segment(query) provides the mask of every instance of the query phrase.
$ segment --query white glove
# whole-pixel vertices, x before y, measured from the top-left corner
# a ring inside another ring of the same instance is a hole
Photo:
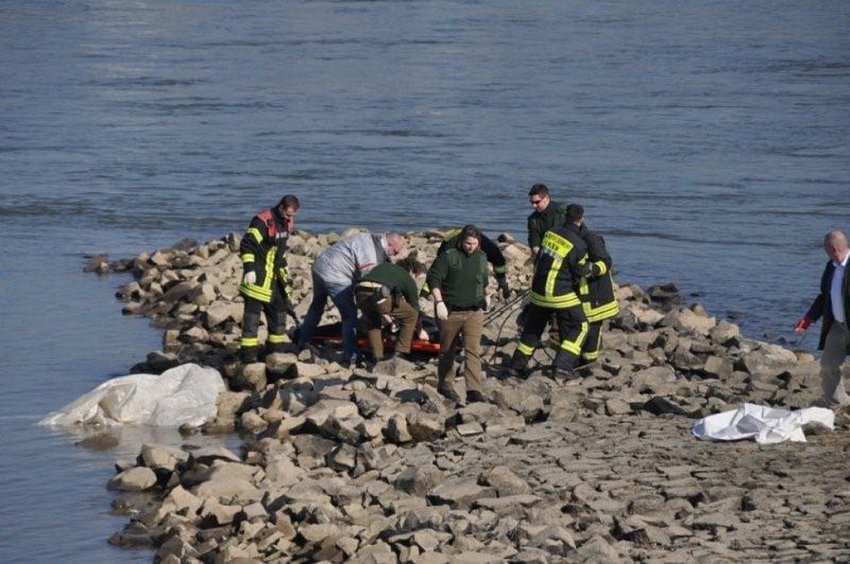
[[[257,280],[257,276],[255,271],[252,270],[245,273],[243,277],[243,284],[248,285],[254,285]]]
[[[449,315],[448,309],[443,301],[438,301],[435,305],[436,316],[438,320],[444,321],[448,319]]]

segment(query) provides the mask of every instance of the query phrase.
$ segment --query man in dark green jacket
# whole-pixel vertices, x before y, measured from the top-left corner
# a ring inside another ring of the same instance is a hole
[[[410,352],[412,338],[417,324],[419,314],[418,289],[413,277],[426,271],[423,265],[410,256],[396,264],[385,262],[371,269],[356,284],[354,290],[355,303],[363,314],[366,321],[368,338],[372,355],[376,362],[384,357],[383,334],[382,329],[384,325],[397,321],[399,325],[398,339],[395,345],[395,353],[402,357],[407,356]]]
[[[529,191],[529,200],[534,210],[527,218],[528,244],[531,249],[533,258],[537,256],[545,232],[551,228],[563,226],[566,220],[566,204],[558,203],[552,200],[547,186],[543,184],[534,184]]]

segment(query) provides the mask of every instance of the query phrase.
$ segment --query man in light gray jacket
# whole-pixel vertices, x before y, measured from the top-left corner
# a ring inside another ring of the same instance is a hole
[[[342,338],[343,342],[342,365],[348,365],[355,360],[357,355],[356,334],[357,309],[353,298],[353,285],[366,273],[374,267],[403,251],[407,243],[400,234],[392,232],[384,234],[371,234],[367,232],[353,235],[338,241],[320,253],[312,267],[313,295],[311,304],[301,324],[297,345],[300,349],[305,347],[312,337],[323,313],[329,296],[340,312],[342,324]]]

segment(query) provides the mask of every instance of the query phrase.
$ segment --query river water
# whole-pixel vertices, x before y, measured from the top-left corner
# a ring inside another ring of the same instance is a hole
[[[702,302],[714,316],[731,318],[751,337],[798,345],[790,329],[812,299],[825,257],[819,246],[826,230],[850,227],[850,119],[850,5],[842,1],[774,2],[375,1],[224,1],[8,0],[0,3],[0,235],[4,243],[0,273],[2,332],[0,419],[7,438],[0,458],[0,562],[149,562],[152,552],[115,549],[105,542],[127,519],[108,514],[113,495],[104,488],[116,459],[136,455],[141,442],[184,443],[174,432],[139,430],[121,433],[119,446],[101,451],[74,446],[85,433],[40,428],[37,420],[159,349],[160,335],[143,320],[122,317],[113,293],[128,278],[81,273],[85,254],[103,252],[119,259],[170,245],[185,236],[205,241],[244,229],[251,215],[292,191],[303,201],[298,226],[311,231],[342,230],[349,226],[408,231],[476,223],[492,235],[507,231],[524,241],[528,186],[544,181],[559,200],[584,204],[589,224],[606,235],[619,279],[643,285],[675,280],[688,300]],[[187,438],[235,447],[233,438]],[[799,346],[812,349],[817,341],[811,334]]]

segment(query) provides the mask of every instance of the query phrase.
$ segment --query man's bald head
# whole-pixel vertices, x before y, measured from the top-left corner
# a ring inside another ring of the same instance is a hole
[[[845,233],[839,230],[835,230],[826,234],[824,238],[824,250],[831,260],[838,262],[843,261],[850,247]]]

